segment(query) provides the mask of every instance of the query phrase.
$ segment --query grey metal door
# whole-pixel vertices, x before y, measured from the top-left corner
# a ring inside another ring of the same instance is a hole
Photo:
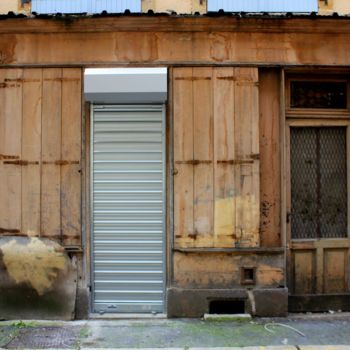
[[[92,259],[93,305],[94,312],[164,312],[165,263],[165,176],[164,107],[160,105],[126,106],[97,106],[93,107],[92,138]]]

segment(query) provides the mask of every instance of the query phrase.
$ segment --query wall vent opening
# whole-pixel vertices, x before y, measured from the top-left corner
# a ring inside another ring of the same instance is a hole
[[[241,284],[244,285],[254,285],[255,283],[255,276],[256,278],[255,268],[242,267],[241,270]]]
[[[212,300],[214,301],[210,301],[209,308],[209,313],[212,314],[244,314],[245,312],[245,301],[243,300]]]

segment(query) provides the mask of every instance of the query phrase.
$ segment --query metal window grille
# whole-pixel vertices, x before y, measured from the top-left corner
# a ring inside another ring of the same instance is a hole
[[[291,195],[292,207],[291,224],[292,238],[297,239],[338,238],[347,237],[347,184],[346,127],[296,127],[291,129]]]

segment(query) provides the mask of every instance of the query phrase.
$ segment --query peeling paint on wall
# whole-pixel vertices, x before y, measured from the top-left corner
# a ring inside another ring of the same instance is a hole
[[[229,235],[234,234],[235,230],[235,216],[234,218],[235,210],[235,197],[227,197],[229,198],[217,199],[215,201],[215,228],[214,228],[216,236]]]
[[[218,241],[222,236],[231,237],[233,243],[240,246],[259,246],[259,232],[257,229],[258,225],[257,221],[259,217],[259,203],[253,195],[246,195],[244,196],[237,196],[220,199],[215,200],[215,220],[214,228],[215,236]],[[237,212],[239,213],[239,218],[235,217]]]
[[[256,255],[252,254],[246,255],[239,255],[227,253],[213,253],[209,254],[199,253],[184,253],[176,252],[174,255],[174,286],[181,288],[200,288],[204,289],[217,288],[233,288],[242,287],[241,280],[241,267],[256,268],[256,279],[255,288],[278,288],[284,284],[284,260],[283,253],[271,255]]]
[[[10,277],[11,277],[15,280],[17,284],[24,283],[28,283],[41,295],[50,290],[57,278],[60,271],[64,270],[66,266],[66,260],[63,249],[60,251],[54,247],[46,244],[41,240],[37,238],[30,238],[27,244],[20,244],[17,240],[13,239],[0,247],[3,254],[3,261]]]
[[[350,14],[350,4],[349,0],[319,0],[319,13],[322,15],[329,15],[335,12],[339,13],[341,15],[345,15]]]

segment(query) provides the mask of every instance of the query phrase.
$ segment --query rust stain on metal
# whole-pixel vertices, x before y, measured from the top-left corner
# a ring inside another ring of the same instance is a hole
[[[50,78],[44,79],[44,82],[51,82],[49,81],[58,82],[80,82],[80,79],[78,78],[62,78],[56,77],[58,78]]]
[[[16,229],[0,228],[0,234],[16,234],[20,233],[20,230]]]
[[[193,81],[210,80],[213,78],[209,77],[176,77],[175,80]]]
[[[55,161],[43,161],[42,164],[47,165],[52,164],[61,166],[65,165],[69,165],[80,164],[80,161],[74,161],[62,160],[59,160]]]
[[[218,160],[217,163],[220,164],[229,164],[233,165],[246,164],[250,164],[255,162],[251,159],[235,159],[233,160]]]
[[[12,82],[20,83],[29,82],[40,82],[40,80],[38,79],[30,79],[14,78],[5,78],[4,81],[5,83]]]
[[[206,164],[210,164],[213,162],[210,160],[190,160],[186,161],[177,161],[174,163],[179,164],[186,164],[193,165]]]
[[[196,240],[198,235],[197,233],[192,233],[194,234],[188,234],[188,237],[191,239]]]
[[[41,163],[38,161],[33,161],[19,160],[16,160],[12,161],[4,161],[4,164],[11,165],[18,165],[23,166],[34,165],[38,165]]]
[[[8,160],[3,162],[4,164],[11,165],[18,165],[22,166],[35,165],[39,165],[40,163],[40,161],[36,161],[20,160],[16,157],[17,158],[7,158],[3,157],[3,158],[0,157],[0,159],[15,159],[17,160]],[[56,160],[58,161],[43,161],[42,164],[46,165],[50,164],[62,166],[65,165],[72,165],[76,164],[79,165],[81,161]]]
[[[8,155],[0,154],[0,160],[5,160],[16,159],[20,159],[20,156],[10,155]]]
[[[10,83],[0,83],[0,88],[9,88],[20,87],[20,84],[16,83],[8,84]]]
[[[62,160],[55,161],[55,164],[58,165],[67,165],[80,164],[80,162],[78,161],[71,161],[63,160]]]

